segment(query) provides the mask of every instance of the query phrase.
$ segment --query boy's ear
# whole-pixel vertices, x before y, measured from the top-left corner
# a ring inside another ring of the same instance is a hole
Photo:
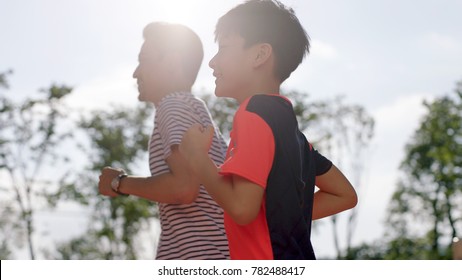
[[[266,63],[272,56],[272,47],[270,44],[266,43],[258,44],[256,47],[255,53],[254,64],[255,67],[258,67]]]

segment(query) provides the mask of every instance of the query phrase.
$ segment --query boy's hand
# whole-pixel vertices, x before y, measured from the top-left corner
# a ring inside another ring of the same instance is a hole
[[[207,156],[213,139],[214,134],[214,130],[213,126],[208,126],[205,128],[199,124],[194,124],[186,131],[183,137],[181,144],[179,145],[179,149],[180,153],[188,163],[194,171],[198,169],[193,168],[199,163],[201,158],[205,155]]]

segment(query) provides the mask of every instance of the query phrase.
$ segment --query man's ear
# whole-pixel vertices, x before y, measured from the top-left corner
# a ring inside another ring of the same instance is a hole
[[[262,44],[258,44],[254,47],[256,48],[255,50],[254,67],[259,67],[267,62],[273,55],[272,51],[272,47],[270,44],[266,43],[260,43]]]
[[[166,62],[169,64],[170,64],[169,67],[172,71],[176,71],[181,70],[183,66],[182,63],[182,58],[179,52],[175,51],[170,51],[169,54],[168,58]]]
[[[186,81],[188,80],[187,73],[185,73],[185,68],[183,59],[184,59],[181,53],[177,51],[170,51],[167,56],[166,54],[164,68],[173,80],[175,78],[177,87],[181,87],[190,82]]]

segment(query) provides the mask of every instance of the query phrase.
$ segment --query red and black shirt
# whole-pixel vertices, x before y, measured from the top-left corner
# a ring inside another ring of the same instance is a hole
[[[231,259],[315,259],[310,239],[313,198],[315,183],[315,177],[323,174],[331,168],[332,163],[314,149],[298,128],[298,123],[292,106],[289,100],[279,95],[256,95],[249,98],[242,103],[235,115],[231,135],[231,139],[225,162],[220,169],[221,175],[238,175],[260,186],[265,189],[265,195],[257,218],[249,224],[243,226],[236,223],[225,213],[225,227],[228,238]]]

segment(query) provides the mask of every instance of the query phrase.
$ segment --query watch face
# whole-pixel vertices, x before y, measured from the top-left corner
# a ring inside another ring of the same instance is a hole
[[[119,184],[119,179],[120,178],[116,177],[112,180],[111,185],[112,189],[117,189]]]

